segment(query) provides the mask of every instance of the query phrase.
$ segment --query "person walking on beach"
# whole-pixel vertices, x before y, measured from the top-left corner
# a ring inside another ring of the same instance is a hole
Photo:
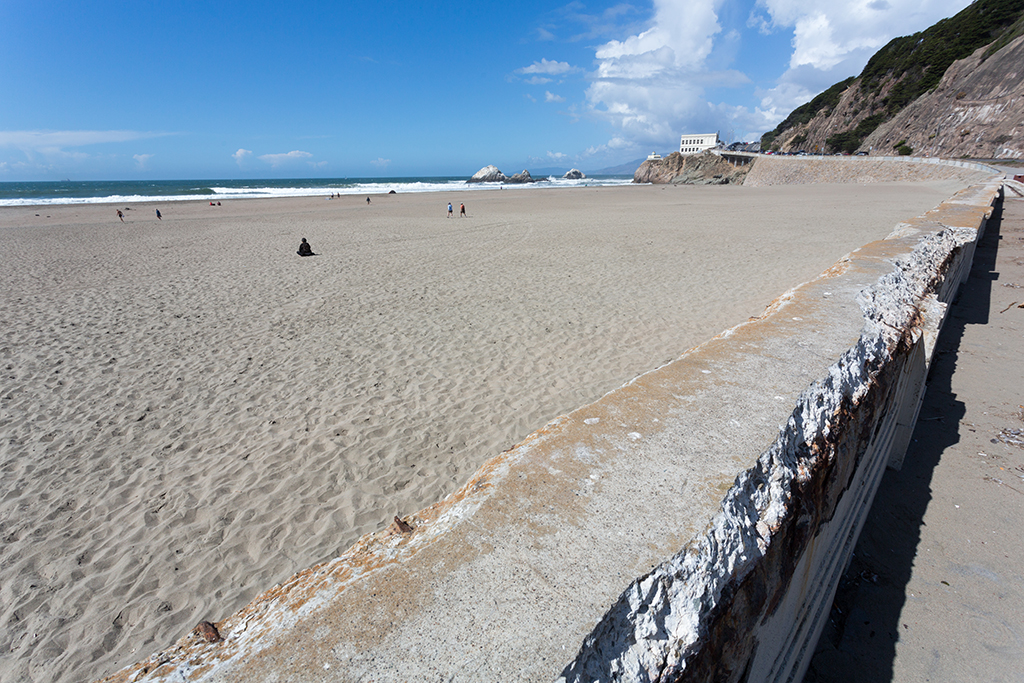
[[[156,209],[156,218],[157,216],[158,220],[162,220],[162,216],[160,210],[158,209]]]
[[[369,196],[366,199],[366,203],[369,205],[371,202],[371,200]]]
[[[453,207],[451,203],[449,201],[447,209],[447,217],[449,218],[453,217]]]
[[[117,214],[122,223],[123,221],[124,223],[124,216],[121,210],[117,209]]]
[[[466,211],[464,203],[460,203],[460,218],[465,217],[467,216]]]

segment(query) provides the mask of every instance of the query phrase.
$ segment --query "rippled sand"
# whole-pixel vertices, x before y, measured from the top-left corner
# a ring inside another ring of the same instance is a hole
[[[212,207],[205,202],[133,205],[121,224],[113,206],[0,208],[0,678],[4,681],[75,681],[103,676],[173,642],[201,619],[221,619],[296,571],[338,554],[360,536],[452,493],[482,462],[560,414],[581,406],[750,316],[758,315],[774,297],[828,268],[836,259],[940,202],[957,188],[952,182],[906,184],[756,188],[656,186],[450,193],[328,199],[243,200]],[[446,202],[466,202],[469,218],[446,219]],[[300,237],[307,237],[319,257],[295,256]]]

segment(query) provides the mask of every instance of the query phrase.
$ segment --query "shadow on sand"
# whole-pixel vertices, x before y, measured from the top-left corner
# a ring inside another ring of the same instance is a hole
[[[1000,237],[1002,204],[1000,200],[976,249],[970,276],[950,309],[938,341],[919,418],[901,471],[886,470],[848,569],[841,580],[830,615],[803,683],[855,683],[893,680],[894,661],[901,625],[899,621],[921,536],[924,515],[931,499],[931,479],[945,449],[960,441],[960,423],[966,408],[952,391],[952,375],[956,370],[961,340],[967,326],[988,324],[993,281],[999,276],[994,270]]]

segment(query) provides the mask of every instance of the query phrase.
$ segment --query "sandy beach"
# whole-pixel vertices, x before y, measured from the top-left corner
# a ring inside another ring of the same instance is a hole
[[[476,192],[317,199],[313,198],[131,205],[122,224],[111,205],[0,208],[0,569],[0,679],[7,681],[80,681],[102,676],[168,645],[202,619],[220,619],[294,572],[335,556],[360,537],[452,493],[481,463],[561,414],[581,406],[764,309],[776,296],[825,270],[845,253],[889,233],[899,222],[932,208],[962,185],[938,182],[748,188],[651,186]],[[319,256],[301,259],[294,253],[305,236]],[[449,200],[457,217],[445,217]]]

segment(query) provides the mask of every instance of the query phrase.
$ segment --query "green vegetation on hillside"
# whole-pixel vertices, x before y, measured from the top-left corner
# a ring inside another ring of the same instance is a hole
[[[924,31],[910,36],[894,39],[871,58],[861,74],[861,84],[867,94],[878,95],[889,78],[898,81],[882,102],[890,116],[896,113],[919,96],[936,87],[947,69],[954,61],[965,58],[981,47],[993,42],[1024,13],[1024,0],[978,0],[952,18],[942,20]]]
[[[769,150],[776,137],[794,126],[807,123],[822,110],[830,112],[837,105],[842,94],[849,85],[856,77],[852,77],[836,84],[818,95],[809,102],[793,110],[789,116],[772,131],[764,134],[761,140],[761,150]]]
[[[1024,0],[977,0],[952,18],[942,20],[924,31],[892,40],[871,58],[859,77],[863,95],[876,112],[851,129],[831,136],[825,141],[833,150],[851,152],[857,149],[865,137],[921,95],[936,87],[947,69],[954,61],[965,58],[981,47],[991,43],[993,47],[984,54],[986,58],[1024,31]],[[833,86],[808,103],[797,108],[776,129],[762,136],[762,149],[768,149],[780,134],[796,125],[808,122],[820,111],[834,107],[842,93],[855,79],[851,78]],[[882,92],[888,84],[893,84],[883,98]]]
[[[863,139],[876,129],[885,119],[885,113],[876,113],[864,119],[853,129],[830,136],[826,139],[826,143],[832,150],[854,153],[860,145]]]
[[[998,39],[992,43],[982,56],[983,61],[987,59],[1018,37],[1024,34],[1024,15],[1020,19],[1002,33]]]

